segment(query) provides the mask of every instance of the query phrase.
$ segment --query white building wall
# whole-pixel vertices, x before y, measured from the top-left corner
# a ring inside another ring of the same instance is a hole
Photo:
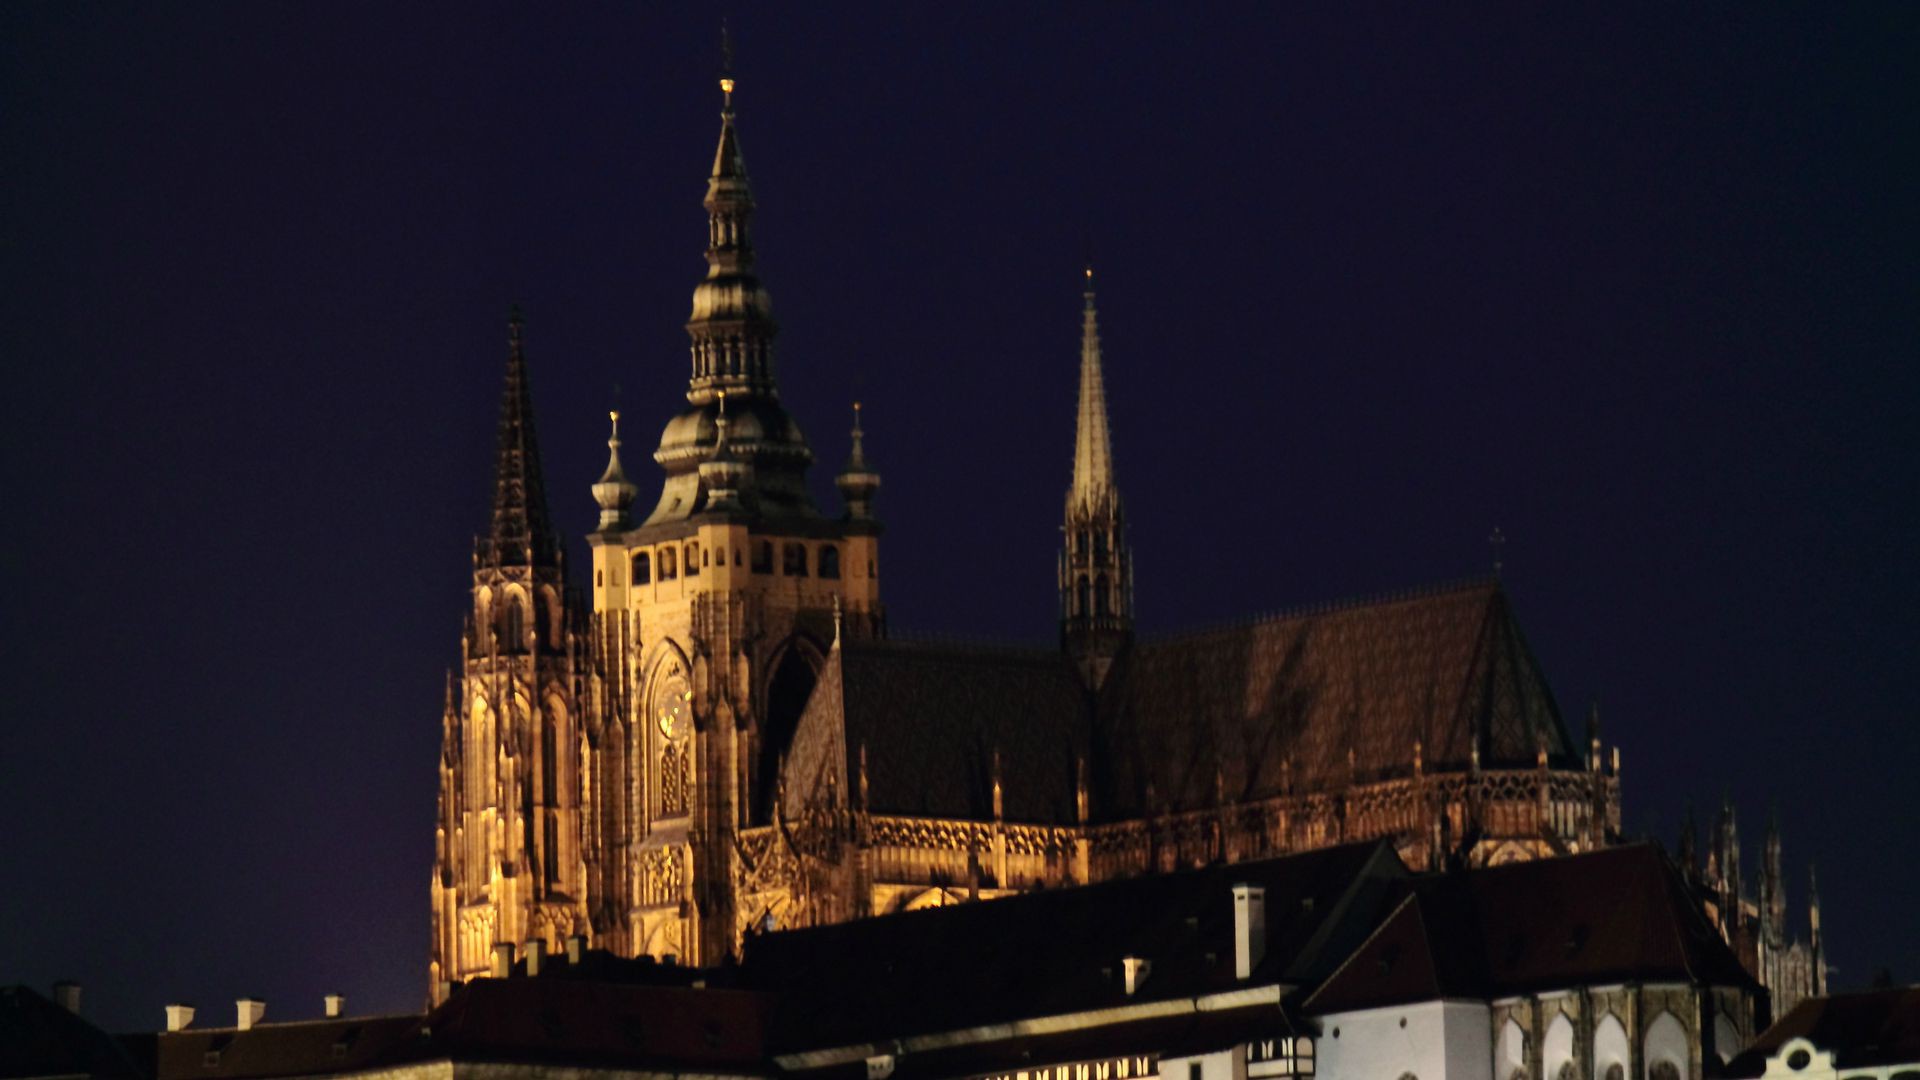
[[[1197,1080],[1247,1080],[1246,1047],[1237,1046],[1229,1050],[1189,1057],[1160,1058],[1158,1080],[1196,1080],[1192,1066],[1200,1065]]]
[[[1491,1074],[1490,1018],[1487,1005],[1470,1002],[1430,1001],[1401,1006],[1327,1015],[1321,1018],[1321,1036],[1318,1041],[1317,1080],[1397,1080],[1409,1074],[1417,1080],[1488,1080]],[[1168,1080],[1185,1080],[1173,1075]]]

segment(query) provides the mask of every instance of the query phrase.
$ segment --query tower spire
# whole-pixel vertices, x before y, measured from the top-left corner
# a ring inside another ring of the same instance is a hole
[[[1089,262],[1085,270],[1085,280],[1075,455],[1072,484],[1068,499],[1068,514],[1118,513],[1119,502],[1113,481],[1112,452],[1101,355],[1093,268]]]
[[[547,566],[557,563],[558,546],[548,517],[524,349],[524,318],[517,304],[511,309],[509,319],[509,354],[500,413],[494,502],[487,551],[493,562]]]
[[[611,433],[608,443],[610,454],[608,466],[599,481],[592,486],[592,493],[601,510],[599,528],[603,531],[615,531],[626,528],[630,524],[629,509],[637,493],[637,487],[625,475],[619,453],[621,443],[619,431],[620,412],[614,410],[609,413],[611,424]]]
[[[1066,500],[1059,574],[1062,644],[1077,662],[1088,685],[1097,687],[1130,638],[1132,626],[1132,565],[1126,541],[1122,505],[1114,482],[1093,273],[1090,263],[1085,269],[1074,469]]]

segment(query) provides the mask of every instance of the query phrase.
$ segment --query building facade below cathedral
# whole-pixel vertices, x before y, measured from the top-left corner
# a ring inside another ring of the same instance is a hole
[[[476,544],[471,612],[444,713],[430,964],[435,996],[491,969],[495,945],[587,935],[597,949],[710,966],[762,931],[1385,838],[1415,868],[1496,864],[1607,847],[1620,837],[1620,755],[1603,751],[1595,718],[1575,743],[1497,580],[1464,583],[1157,640],[1135,636],[1132,556],[1113,462],[1091,269],[1084,294],[1075,456],[1059,558],[1059,648],[966,648],[889,641],[880,590],[879,474],[866,458],[857,409],[834,514],[816,507],[805,482],[813,451],[778,397],[770,298],[754,272],[753,203],[728,83],[706,200],[708,274],[694,289],[686,405],[667,422],[653,457],[663,476],[645,517],[622,459],[617,413],[583,598],[568,586],[563,548],[547,517],[521,324],[512,323],[492,526]]]

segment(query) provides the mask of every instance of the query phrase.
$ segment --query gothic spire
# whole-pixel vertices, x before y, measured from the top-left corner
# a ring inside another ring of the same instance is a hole
[[[719,83],[723,92],[722,126],[704,203],[709,219],[706,278],[696,287],[687,330],[692,340],[693,367],[688,396],[696,405],[711,402],[720,390],[735,394],[772,396],[775,392],[771,343],[776,332],[768,294],[753,272],[753,249],[750,229],[754,203],[733,109],[735,83],[729,64]]]
[[[509,317],[509,354],[500,413],[494,503],[486,551],[492,563],[551,566],[557,563],[558,546],[550,524],[541,470],[523,343],[524,319],[516,305]]]
[[[1068,517],[1087,517],[1118,513],[1119,501],[1113,480],[1112,453],[1100,347],[1093,270],[1090,264],[1085,271],[1085,282],[1075,455],[1072,485],[1068,498]]]

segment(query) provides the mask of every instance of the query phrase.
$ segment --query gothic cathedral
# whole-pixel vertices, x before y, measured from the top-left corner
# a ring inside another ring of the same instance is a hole
[[[477,541],[459,679],[450,678],[443,720],[430,967],[434,996],[491,968],[496,947],[554,950],[576,935],[617,954],[704,965],[724,960],[754,933],[1389,836],[1415,869],[1534,858],[1601,847],[1620,839],[1619,754],[1603,752],[1596,717],[1574,742],[1497,579],[1464,582],[1158,639],[1135,638],[1132,555],[1114,467],[1092,269],[1084,286],[1074,459],[1058,552],[1059,647],[1040,649],[889,641],[879,590],[878,474],[866,460],[857,406],[835,514],[815,506],[805,480],[814,455],[778,396],[770,296],[753,272],[752,199],[728,81],[707,195],[707,276],[694,287],[686,405],[667,422],[653,457],[661,471],[657,501],[641,518],[614,414],[608,467],[592,489],[601,516],[588,541],[590,611],[569,585],[564,549],[547,516],[520,319],[511,320],[491,530]]]

